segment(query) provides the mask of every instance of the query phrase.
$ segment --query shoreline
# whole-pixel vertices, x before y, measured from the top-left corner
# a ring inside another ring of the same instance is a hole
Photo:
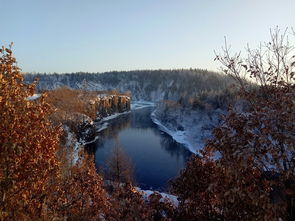
[[[185,146],[187,149],[188,150],[194,154],[199,154],[197,150],[196,152],[196,149],[202,149],[200,148],[194,148],[194,147],[187,139],[186,135],[186,131],[180,131],[178,130],[174,131],[170,129],[169,129],[161,123],[161,121],[156,117],[156,113],[155,115],[156,110],[154,110],[151,114],[151,118],[153,122],[157,125],[159,129],[167,134],[172,137],[172,139],[181,144]]]

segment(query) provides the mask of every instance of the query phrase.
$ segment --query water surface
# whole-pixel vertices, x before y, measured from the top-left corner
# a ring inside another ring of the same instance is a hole
[[[150,114],[153,108],[149,107],[131,111],[131,113],[125,114],[109,121],[109,127],[99,133],[100,138],[94,145],[95,159],[96,167],[99,169],[105,168],[106,159],[108,159],[116,143],[120,144],[124,151],[131,159],[134,169],[136,185],[141,187],[143,189],[166,190],[168,181],[176,176],[185,165],[191,154],[183,145],[176,142],[168,135],[159,130],[157,126],[151,121]]]

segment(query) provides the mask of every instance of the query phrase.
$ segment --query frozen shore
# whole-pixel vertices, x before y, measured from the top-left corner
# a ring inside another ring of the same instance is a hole
[[[219,109],[214,111],[210,113],[199,111],[180,112],[179,110],[167,111],[167,112],[157,109],[155,109],[151,114],[151,118],[154,123],[158,125],[159,129],[171,136],[175,141],[182,144],[191,152],[195,154],[200,154],[200,150],[204,147],[206,140],[213,136],[212,135],[211,131],[219,122],[219,116],[223,111]]]
[[[186,135],[187,132],[185,131],[174,130],[170,129],[162,124],[158,118],[157,120],[156,114],[156,110],[151,113],[151,118],[153,122],[157,125],[158,125],[159,129],[164,132],[171,136],[175,141],[182,144],[191,152],[195,154],[197,153],[197,149],[201,149],[203,145],[201,143],[197,148],[189,141],[187,136]]]

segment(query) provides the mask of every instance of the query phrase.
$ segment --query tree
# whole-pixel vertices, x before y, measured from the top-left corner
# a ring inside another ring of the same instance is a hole
[[[111,207],[110,201],[103,187],[103,180],[101,175],[97,174],[93,157],[82,151],[79,159],[77,163],[68,169],[67,173],[64,173],[63,176],[57,177],[55,180],[57,183],[54,194],[51,194],[47,204],[49,217],[54,217],[62,219],[77,220],[99,220],[108,217],[111,213],[110,207]]]
[[[134,184],[133,169],[131,161],[127,155],[125,154],[116,137],[116,143],[112,150],[112,151],[106,163],[107,167],[106,174],[106,178],[109,180],[113,180],[116,185],[125,184]]]
[[[180,203],[177,209],[177,220],[218,220],[222,217],[219,209],[221,205],[221,202],[218,196],[219,191],[223,184],[224,180],[224,174],[223,170],[217,167],[215,162],[209,158],[205,157],[194,156],[187,164],[184,170],[182,170],[180,175],[176,179],[172,181],[171,185],[172,193],[176,194]]]
[[[56,150],[59,146],[60,127],[52,127],[48,117],[52,112],[52,108],[44,101],[45,93],[39,99],[31,101],[27,99],[35,93],[35,83],[28,85],[24,84],[20,70],[16,65],[16,60],[13,56],[11,48],[2,47],[0,60],[0,159],[0,215],[1,219],[23,220],[28,219],[35,219],[42,217],[43,206],[50,191],[50,183],[52,178],[58,175],[58,163],[55,157]]]
[[[283,33],[278,29],[271,31],[271,41],[261,45],[259,49],[255,50],[247,49],[248,55],[247,59],[242,59],[239,53],[231,57],[227,46],[225,48],[223,56],[217,56],[217,58],[224,66],[224,72],[232,77],[239,83],[240,89],[240,96],[245,102],[247,109],[242,112],[237,111],[234,107],[231,107],[222,126],[214,130],[215,138],[209,145],[213,147],[222,154],[221,162],[223,166],[228,167],[239,165],[241,172],[251,167],[257,171],[261,177],[267,177],[271,190],[272,202],[269,207],[274,210],[275,215],[288,220],[294,219],[295,215],[295,163],[294,159],[295,155],[295,139],[294,135],[295,127],[295,104],[294,100],[295,96],[295,55],[293,54],[293,47],[289,44],[287,36],[287,30]],[[256,86],[251,85],[253,81]],[[253,79],[250,83],[248,79]]]
[[[60,126],[54,126],[50,120],[53,110],[49,104],[45,101],[46,94],[43,94],[40,99],[33,100],[27,99],[34,94],[36,82],[30,85],[24,84],[20,70],[16,65],[16,60],[13,58],[11,49],[3,47],[0,51],[1,55],[0,60],[0,161],[0,220],[36,220],[67,219],[78,220],[101,219],[108,216],[110,204],[102,185],[102,178],[96,171],[93,160],[86,155],[82,155],[79,161],[74,165],[67,165],[69,161],[64,161],[65,157],[62,153],[64,149],[60,148],[60,140],[61,130]]]
[[[221,156],[211,166],[211,172],[207,173],[210,168],[202,166],[211,162],[210,157],[204,163],[199,159],[193,158],[189,165],[176,181],[175,193],[179,193],[188,211],[192,214],[201,211],[203,204],[197,202],[201,200],[197,197],[204,195],[202,201],[213,193],[215,194],[208,199],[214,199],[215,203],[211,204],[219,216],[215,220],[276,220],[280,218],[284,220],[294,220],[295,180],[294,155],[295,140],[294,136],[295,126],[295,104],[294,100],[295,94],[294,78],[295,56],[291,55],[292,49],[287,40],[285,31],[282,35],[277,28],[271,35],[271,41],[262,45],[256,50],[247,49],[248,55],[244,60],[239,53],[231,56],[229,47],[225,47],[222,55],[217,55],[216,59],[222,63],[224,73],[230,76],[238,83],[240,100],[229,108],[227,113],[223,118],[223,124],[213,130],[214,137],[206,145],[204,155],[210,155],[212,151]],[[184,195],[180,189],[180,183],[191,183],[193,178],[196,182],[187,192],[191,195]],[[200,183],[208,181],[207,188],[198,189]],[[205,220],[211,220],[207,213],[207,208],[202,214]],[[189,206],[190,201],[194,202],[195,208]],[[200,162],[202,170],[195,167],[200,167]]]

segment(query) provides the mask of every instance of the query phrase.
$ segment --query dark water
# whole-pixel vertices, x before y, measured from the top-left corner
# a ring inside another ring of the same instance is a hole
[[[136,185],[144,189],[165,190],[170,179],[174,178],[185,165],[191,154],[183,145],[177,143],[168,135],[160,131],[150,118],[150,114],[153,109],[149,107],[132,111],[131,113],[122,115],[112,120],[108,121],[109,125],[107,129],[99,133],[100,138],[93,146],[95,154],[95,162],[98,169],[104,168],[106,159],[110,156],[111,151],[115,144],[119,142],[125,153],[131,158],[134,169]]]

